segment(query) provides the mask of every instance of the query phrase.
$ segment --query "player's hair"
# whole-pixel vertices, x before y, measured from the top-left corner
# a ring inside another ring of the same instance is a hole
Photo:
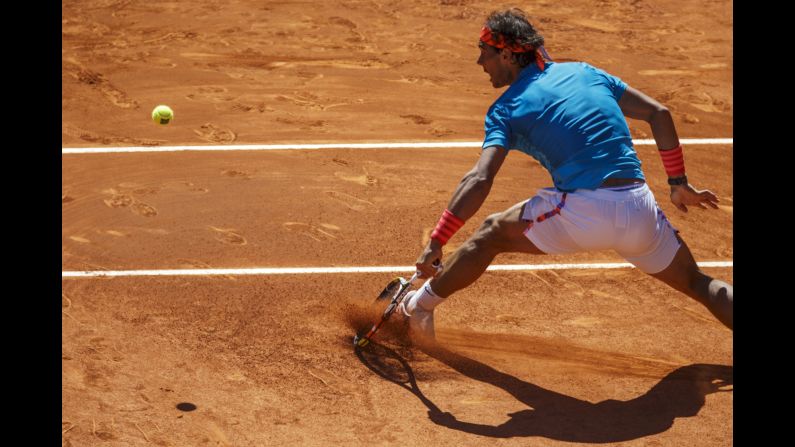
[[[486,24],[491,30],[493,34],[499,34],[504,38],[507,45],[517,44],[523,46],[530,45],[534,48],[538,48],[544,44],[544,39],[530,23],[526,13],[517,7],[504,10],[491,12],[486,20]],[[524,67],[536,61],[534,51],[522,53],[514,53],[513,56],[519,66]]]

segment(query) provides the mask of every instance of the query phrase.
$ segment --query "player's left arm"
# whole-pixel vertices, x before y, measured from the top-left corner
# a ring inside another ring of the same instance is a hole
[[[687,206],[697,206],[705,210],[707,205],[717,210],[719,200],[715,194],[708,190],[697,190],[689,184],[685,173],[684,160],[681,147],[671,113],[665,106],[637,89],[628,86],[617,103],[624,115],[629,118],[642,120],[648,122],[668,174],[671,187],[670,197],[675,206],[683,212],[687,212]]]

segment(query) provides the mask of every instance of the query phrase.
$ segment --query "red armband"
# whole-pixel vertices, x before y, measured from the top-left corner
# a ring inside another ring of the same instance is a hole
[[[431,235],[431,239],[436,239],[444,246],[450,238],[463,226],[465,222],[446,209],[439,220]]]
[[[659,150],[666,173],[670,177],[677,177],[685,175],[685,168],[681,143],[679,146],[669,150]]]

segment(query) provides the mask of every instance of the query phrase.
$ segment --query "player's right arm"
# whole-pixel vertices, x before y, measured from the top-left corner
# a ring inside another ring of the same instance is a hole
[[[457,218],[465,222],[479,210],[490,192],[493,182],[507,155],[508,150],[500,146],[490,146],[482,150],[480,157],[474,167],[464,175],[453,194],[446,209]],[[433,263],[442,258],[442,249],[443,243],[437,238],[432,237],[416,261],[416,268],[422,273],[420,277],[430,277],[437,273]]]
[[[448,209],[461,219],[465,221],[472,217],[480,208],[489,194],[493,181],[507,156],[508,150],[499,146],[492,146],[482,150],[480,157],[474,167],[468,172],[464,176],[457,187],[448,205]]]

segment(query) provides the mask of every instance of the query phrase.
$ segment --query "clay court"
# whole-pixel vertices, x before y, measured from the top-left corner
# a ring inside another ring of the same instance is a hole
[[[479,157],[479,147],[432,147],[432,143],[482,142],[484,112],[499,95],[477,63],[477,36],[488,11],[514,5],[529,11],[555,61],[585,61],[612,73],[670,107],[681,139],[727,139],[721,143],[684,144],[689,177],[694,185],[717,193],[720,209],[679,211],[670,203],[664,169],[654,144],[636,144],[647,178],[659,204],[693,251],[709,275],[733,283],[733,111],[732,2],[572,0],[501,4],[462,0],[388,2],[383,0],[145,2],[129,0],[62,1],[62,148],[95,148],[97,152],[62,154],[62,445],[240,446],[283,445],[553,446],[594,444],[632,446],[733,445],[733,334],[698,303],[633,268],[582,268],[625,261],[612,251],[560,256],[500,255],[494,264],[534,266],[514,271],[490,271],[436,310],[439,349],[424,352],[411,346],[398,323],[386,328],[369,348],[355,352],[351,341],[373,299],[395,275],[406,276],[459,181]],[[529,156],[510,153],[484,206],[445,248],[447,254],[470,236],[486,216],[509,207],[552,183],[547,172]],[[417,147],[389,149],[169,150],[173,146],[204,146],[393,143],[418,143]],[[285,273],[284,268],[386,267],[394,270],[375,272]],[[158,103],[173,107],[176,119],[166,127],[153,124],[148,115]],[[69,276],[76,272],[126,272],[178,270],[171,275]],[[192,270],[273,268],[265,273],[185,274]],[[647,123],[629,121],[633,139],[651,139]],[[160,152],[107,152],[122,147],[164,150]]]

